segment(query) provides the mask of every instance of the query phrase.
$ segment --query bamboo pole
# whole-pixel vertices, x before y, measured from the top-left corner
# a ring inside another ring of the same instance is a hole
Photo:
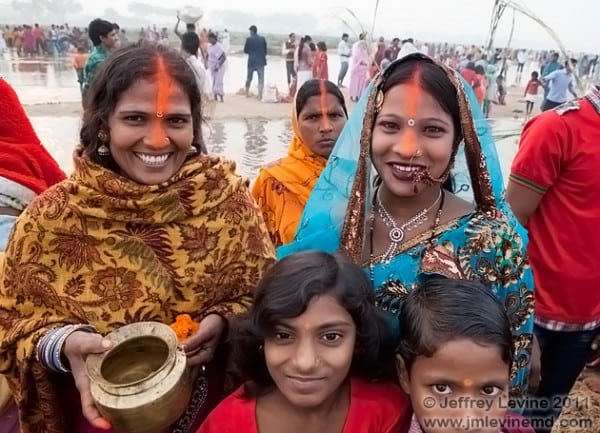
[[[496,3],[500,3],[528,17],[541,26],[545,30],[558,46],[559,50],[566,60],[573,72],[578,90],[583,91],[583,85],[574,68],[571,62],[566,49],[555,30],[548,25],[532,11],[526,6],[515,0],[496,0]]]

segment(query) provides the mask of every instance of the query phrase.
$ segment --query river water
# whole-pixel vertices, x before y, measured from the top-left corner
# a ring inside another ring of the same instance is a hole
[[[291,123],[286,120],[271,120],[260,118],[250,118],[237,120],[209,120],[205,128],[205,136],[209,151],[224,154],[236,161],[239,173],[252,179],[256,176],[259,166],[285,155],[291,136]],[[12,60],[6,57],[0,63],[0,75],[13,85],[23,104],[52,104],[81,100],[75,72],[66,60]],[[31,120],[41,140],[67,173],[72,170],[72,150],[77,141],[80,125],[79,117],[68,114],[64,116],[33,116]],[[233,93],[243,86],[245,78],[245,58],[240,56],[230,56],[225,81],[225,92]],[[275,83],[281,90],[286,88],[285,62],[283,58],[275,57],[268,60],[265,83]],[[496,143],[505,179],[516,150],[516,139],[507,139]],[[499,129],[520,128],[521,124],[512,119],[497,119],[492,126]],[[330,58],[330,77],[336,77],[339,69],[339,59],[334,53]]]

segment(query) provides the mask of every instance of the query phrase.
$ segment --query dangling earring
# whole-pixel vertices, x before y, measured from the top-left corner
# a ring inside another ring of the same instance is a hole
[[[198,153],[198,150],[193,144],[189,150],[188,149],[187,155],[194,155]]]
[[[99,140],[100,140],[102,144],[98,147],[97,152],[100,156],[106,156],[110,155],[110,150],[108,146],[106,146],[106,142],[108,142],[109,137],[107,132],[103,130],[100,130],[97,136]]]
[[[260,347],[258,348],[260,353],[263,353],[264,352],[264,348],[262,344],[258,346]]]
[[[97,152],[100,156],[106,156],[110,155],[110,149],[104,144],[102,144],[102,145],[98,147]]]

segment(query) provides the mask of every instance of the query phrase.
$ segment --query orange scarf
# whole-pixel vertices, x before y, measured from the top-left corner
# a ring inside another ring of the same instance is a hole
[[[299,132],[296,108],[296,102],[293,101],[292,122],[293,136],[287,156],[261,169],[259,175],[254,184],[252,192],[261,209],[273,242],[277,246],[291,242],[294,238],[297,226],[307,201],[317,181],[328,160],[311,151],[301,138]]]

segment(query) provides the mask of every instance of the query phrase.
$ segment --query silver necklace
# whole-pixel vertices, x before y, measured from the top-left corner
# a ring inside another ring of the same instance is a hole
[[[378,214],[387,227],[391,227],[388,236],[390,240],[390,243],[385,253],[380,256],[380,259],[384,262],[389,262],[395,255],[398,248],[404,239],[406,233],[428,221],[428,213],[435,207],[442,197],[442,191],[440,190],[439,194],[435,201],[428,207],[423,209],[400,226],[399,227],[395,220],[383,205],[380,198],[379,191],[378,189],[376,193],[377,196]]]

